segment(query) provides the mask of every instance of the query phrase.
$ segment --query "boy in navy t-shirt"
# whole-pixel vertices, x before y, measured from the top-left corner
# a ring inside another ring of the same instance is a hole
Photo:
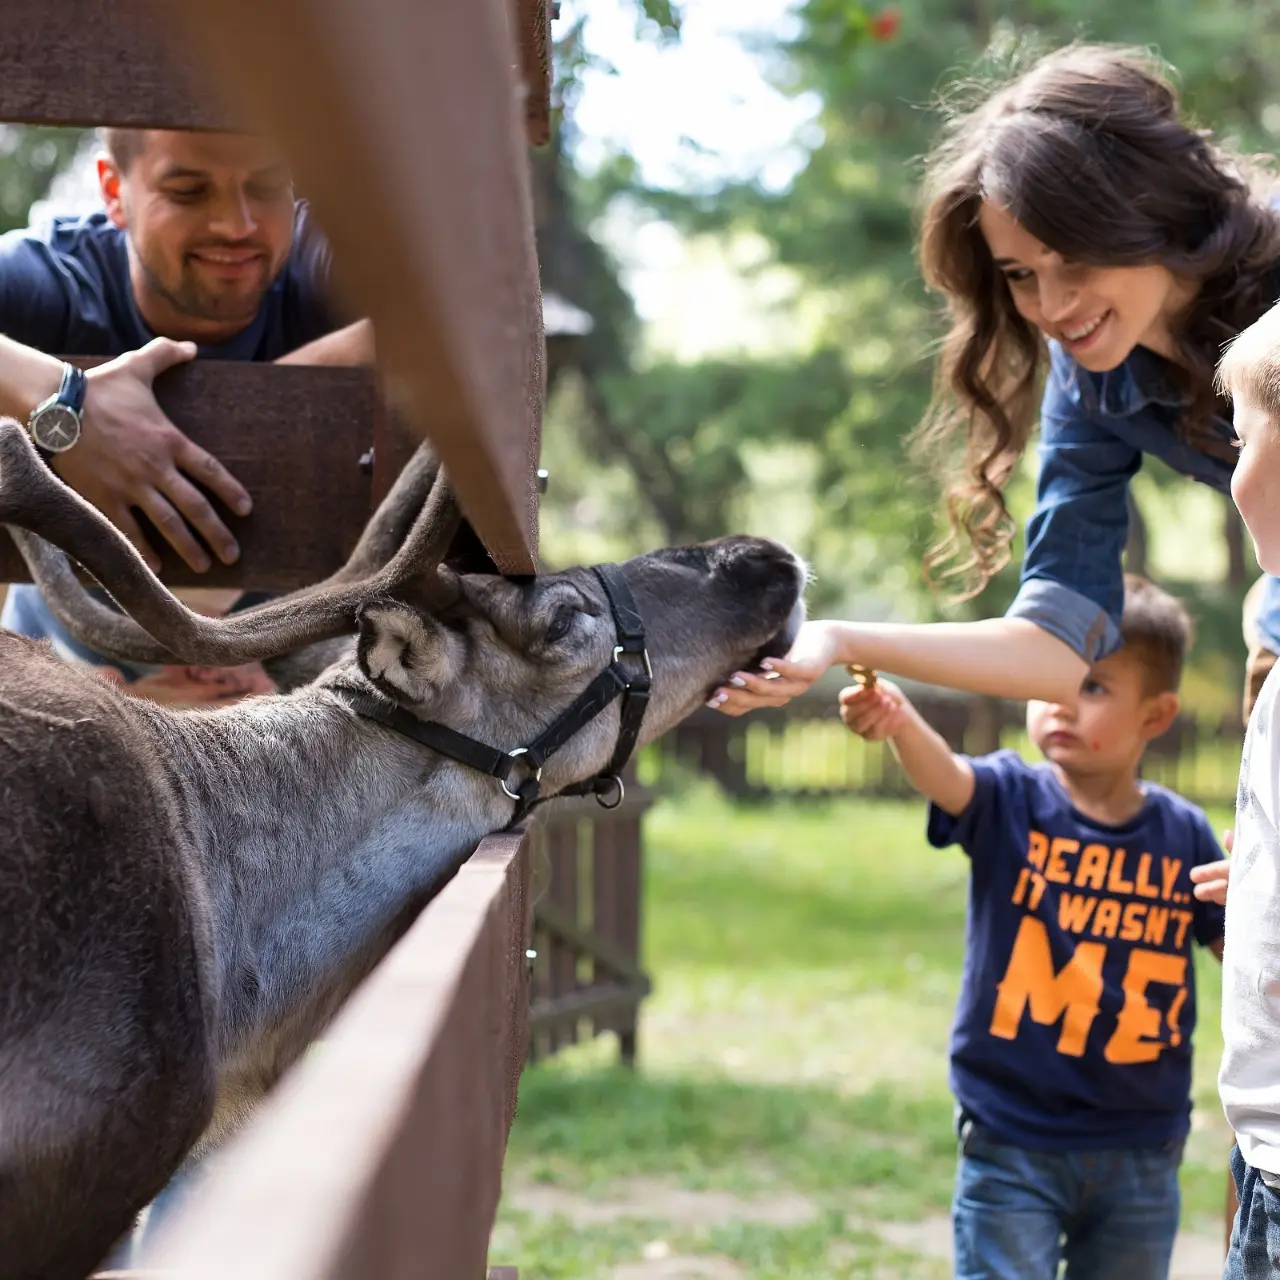
[[[1191,803],[1137,776],[1145,746],[1169,727],[1178,711],[1177,689],[1191,625],[1180,604],[1145,580],[1128,577],[1123,622],[1124,648],[1092,667],[1074,709],[1038,702],[1028,704],[1028,734],[1047,762],[1031,766],[1010,750],[975,759],[954,754],[896,687],[884,681],[841,693],[841,716],[853,731],[870,740],[888,740],[913,785],[931,801],[927,837],[936,848],[958,843],[972,860],[964,971],[949,1055],[961,1146],[953,1209],[957,1276],[963,1280],[1052,1280],[1065,1259],[1067,1276],[1083,1280],[1166,1280],[1179,1216],[1178,1170],[1191,1115],[1192,1036],[1196,1014],[1192,940],[1222,955],[1225,878],[1222,855],[1205,815]]]

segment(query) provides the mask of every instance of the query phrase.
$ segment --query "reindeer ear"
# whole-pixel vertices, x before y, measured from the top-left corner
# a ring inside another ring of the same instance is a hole
[[[461,668],[461,641],[432,616],[401,605],[367,605],[361,612],[359,620],[360,633],[357,656],[362,670],[367,677],[408,700],[421,703],[433,697],[457,676]]]

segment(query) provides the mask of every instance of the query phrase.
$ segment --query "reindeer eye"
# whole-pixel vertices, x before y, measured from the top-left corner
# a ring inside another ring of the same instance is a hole
[[[577,609],[569,608],[563,608],[557,611],[548,627],[544,638],[546,643],[553,644],[564,638],[570,630],[578,613]]]

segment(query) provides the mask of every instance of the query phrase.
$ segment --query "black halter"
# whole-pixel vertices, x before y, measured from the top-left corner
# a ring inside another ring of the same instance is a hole
[[[503,791],[517,803],[510,825],[516,825],[548,797],[540,796],[541,770],[547,759],[621,695],[620,733],[612,757],[604,770],[586,781],[566,787],[559,795],[594,795],[602,808],[616,808],[625,797],[621,774],[637,742],[651,688],[652,670],[646,647],[643,623],[631,592],[617,564],[604,564],[593,567],[609,602],[618,638],[610,665],[593,680],[545,731],[527,745],[502,752],[441,724],[420,720],[376,692],[339,685],[330,688],[360,716],[377,722],[452,759],[498,779]]]

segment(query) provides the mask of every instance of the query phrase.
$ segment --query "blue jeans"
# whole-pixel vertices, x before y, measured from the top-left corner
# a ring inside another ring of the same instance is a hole
[[[956,1280],[1057,1280],[1061,1261],[1066,1261],[1065,1280],[1167,1280],[1179,1215],[1178,1171],[1184,1144],[1179,1140],[1158,1148],[1060,1152],[1031,1150],[998,1142],[975,1121],[964,1121],[953,1208]]]
[[[1258,1170],[1246,1164],[1237,1146],[1233,1146],[1229,1162],[1240,1202],[1233,1224],[1223,1280],[1260,1280],[1280,1276],[1280,1194],[1264,1181]]]

